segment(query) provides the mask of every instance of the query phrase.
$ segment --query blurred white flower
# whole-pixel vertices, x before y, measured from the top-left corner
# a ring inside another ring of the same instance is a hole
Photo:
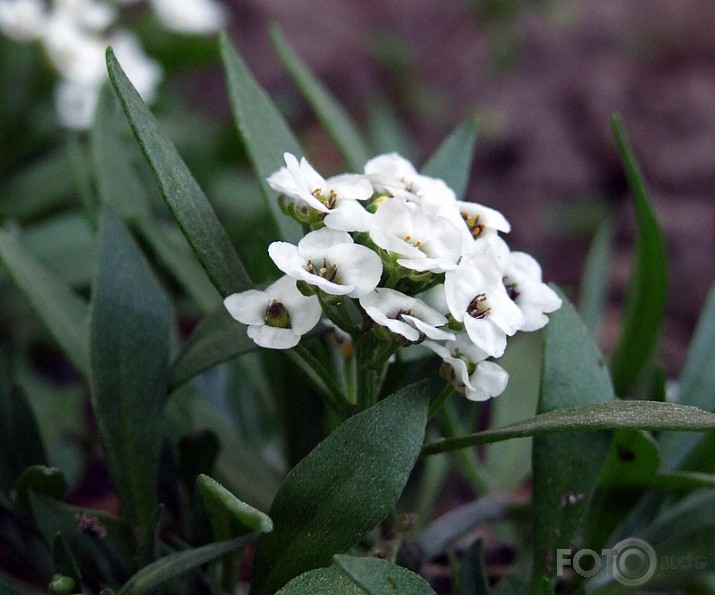
[[[151,4],[158,17],[167,28],[184,33],[206,34],[216,32],[227,24],[227,15],[223,6],[212,0],[151,0]]]
[[[59,121],[64,127],[72,129],[86,129],[92,125],[99,94],[99,87],[91,85],[87,86],[78,83],[67,81],[60,81],[55,88],[55,105]]]
[[[0,0],[0,32],[15,40],[23,42],[37,39],[44,31],[47,16],[45,10],[44,3],[40,0]]]
[[[302,336],[316,326],[320,319],[322,312],[318,299],[314,296],[304,296],[296,287],[294,279],[285,275],[262,291],[254,289],[230,295],[224,301],[224,305],[232,317],[242,323],[248,325],[247,334],[258,346],[274,349],[288,349],[296,346]]]
[[[554,290],[542,282],[542,273],[540,265],[532,256],[523,252],[514,251],[510,253],[509,262],[503,281],[508,294],[520,309],[524,318],[524,322],[520,330],[527,331],[537,330],[545,326],[548,322],[548,318],[545,314],[555,311],[561,307],[562,302]]]
[[[447,325],[447,318],[417,298],[406,295],[398,291],[386,288],[378,288],[358,300],[371,320],[412,342],[416,342],[426,337],[435,340],[449,340],[455,338],[454,334],[436,327]]]
[[[369,248],[355,243],[349,233],[326,228],[309,233],[300,240],[297,246],[284,242],[273,242],[269,247],[269,255],[280,270],[296,279],[304,281],[331,295],[346,295],[350,297],[361,297],[372,291],[379,283],[382,272],[382,262],[379,256]]]

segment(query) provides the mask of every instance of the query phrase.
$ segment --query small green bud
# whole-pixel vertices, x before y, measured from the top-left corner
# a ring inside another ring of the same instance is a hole
[[[48,586],[48,590],[54,595],[69,595],[74,592],[77,586],[75,580],[71,577],[59,574],[55,574]]]
[[[265,316],[265,321],[268,326],[279,328],[290,328],[291,326],[289,313],[282,303],[275,300],[268,306]]]
[[[457,321],[450,313],[447,318],[448,318],[448,327],[450,330],[460,332],[464,330],[464,323]]]
[[[309,297],[315,295],[317,292],[317,288],[303,280],[298,280],[295,285],[302,295]]]

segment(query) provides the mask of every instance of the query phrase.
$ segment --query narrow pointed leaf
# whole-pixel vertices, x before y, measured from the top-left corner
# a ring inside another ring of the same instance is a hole
[[[256,81],[252,74],[237,52],[226,34],[221,34],[220,39],[220,48],[235,122],[250,158],[255,172],[267,201],[275,223],[283,240],[296,243],[301,236],[299,225],[280,210],[277,193],[270,189],[265,181],[267,177],[284,165],[283,154],[288,151],[298,157],[304,155],[299,143],[282,116],[266,93]]]
[[[681,377],[678,390],[678,402],[699,407],[708,411],[715,411],[715,367],[713,363],[715,359],[715,285],[712,286],[695,332]],[[701,437],[681,434],[668,434],[660,437],[661,456],[663,460],[663,468],[667,470],[674,469],[683,462]],[[697,468],[699,463],[690,460],[690,466]]]
[[[250,534],[235,539],[216,542],[196,548],[167,555],[142,569],[129,579],[118,593],[120,595],[138,595],[148,592],[167,581],[237,549],[244,547],[256,539],[256,535]]]
[[[579,307],[580,314],[585,324],[595,337],[597,328],[604,311],[608,288],[608,277],[611,267],[611,253],[614,234],[614,227],[608,220],[600,226],[592,241],[581,281]]]
[[[226,361],[243,353],[257,349],[256,343],[246,335],[246,326],[238,323],[230,316],[224,306],[220,305],[212,312],[204,317],[190,336],[182,351],[172,366],[171,375],[171,388],[175,389],[202,372],[222,362]]]
[[[532,516],[534,547],[533,579],[535,583],[553,578],[555,571],[550,557],[557,548],[570,548],[587,510],[609,449],[609,436],[605,433],[592,433],[574,432],[535,437],[532,454],[533,508]],[[563,304],[559,310],[551,315],[545,331],[539,406],[538,412],[554,412],[572,406],[596,404],[614,400],[613,390],[603,357],[591,338],[589,332],[568,300],[562,295]]]
[[[611,358],[611,371],[615,393],[620,397],[625,397],[654,352],[666,304],[667,290],[667,260],[665,242],[649,197],[644,180],[619,120],[615,116],[611,124],[634,203],[637,225],[637,233],[632,274],[630,278],[621,333]]]
[[[88,308],[86,302],[24,251],[13,236],[7,232],[0,229],[0,258],[10,277],[24,295],[39,318],[69,359],[85,377],[89,375]]]
[[[10,388],[6,386],[7,378],[0,378],[0,434],[3,438],[0,444],[0,490],[9,491],[22,474],[25,469],[33,465],[43,466],[47,464],[47,457],[36,419],[24,391],[16,387]]]
[[[329,564],[334,554],[343,552],[354,545],[390,513],[402,491],[418,455],[423,438],[427,419],[428,397],[425,383],[404,388],[389,398],[347,420],[322,442],[290,472],[277,494],[269,512],[275,529],[260,538],[254,563],[252,593],[273,593],[292,578],[311,569]]]
[[[92,373],[90,382],[93,408],[98,422],[102,445],[114,486],[127,516],[144,527],[148,527],[156,507],[156,483],[162,438],[162,416],[167,393],[171,316],[171,304],[132,237],[117,217],[105,211],[100,218],[98,245],[98,266],[93,287],[90,328]]]
[[[271,532],[273,526],[272,521],[266,514],[243,502],[237,498],[228,490],[212,478],[202,474],[197,479],[197,483],[202,494],[205,508],[210,520],[216,539],[228,539],[242,536],[250,532],[261,533]]]
[[[458,575],[458,587],[456,591],[457,595],[472,595],[478,593],[489,594],[489,582],[484,559],[484,549],[482,540],[478,539],[467,551],[460,567]]]
[[[125,219],[138,220],[149,216],[149,207],[145,192],[130,162],[120,131],[119,124],[125,124],[120,118],[120,111],[114,95],[108,87],[104,86],[100,94],[93,126],[90,137],[91,157],[100,200],[111,207],[114,211]]]
[[[52,542],[53,573],[71,577],[75,582],[77,586],[81,585],[81,575],[75,558],[62,534],[58,532]]]
[[[469,180],[477,132],[477,120],[469,119],[457,127],[443,142],[421,170],[423,174],[444,180],[454,191],[458,200],[463,200]]]
[[[307,65],[291,46],[282,31],[275,25],[270,28],[270,36],[274,47],[284,67],[316,114],[325,129],[336,144],[351,170],[361,173],[363,167],[370,155],[359,131],[345,110],[311,71]]]
[[[626,428],[656,431],[669,431],[702,432],[715,429],[715,415],[692,406],[643,400],[630,400],[567,408],[541,414],[528,419],[501,427],[470,434],[459,438],[438,440],[427,444],[422,451],[422,455],[431,455],[462,448],[516,438],[541,435],[557,432],[615,430],[621,428]]]
[[[52,468],[41,465],[33,465],[25,470],[16,483],[14,489],[14,498],[17,503],[26,510],[30,512],[31,506],[29,492],[41,494],[60,500],[68,487],[63,473],[58,468]]]
[[[162,195],[182,231],[186,237],[196,256],[214,285],[223,296],[249,288],[251,283],[230,240],[205,195],[191,174],[166,133],[160,126],[126,76],[110,48],[107,51],[107,63],[110,79],[134,134],[153,172]]]

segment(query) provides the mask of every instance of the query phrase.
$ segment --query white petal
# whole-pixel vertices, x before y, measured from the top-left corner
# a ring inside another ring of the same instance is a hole
[[[405,322],[392,318],[387,317],[382,311],[375,307],[369,307],[365,309],[367,315],[380,325],[386,327],[391,331],[404,337],[410,341],[418,341],[420,336],[417,330]]]
[[[402,318],[416,328],[427,337],[434,340],[454,340],[455,336],[453,333],[442,330],[433,325],[423,321],[416,317],[404,314],[403,313]]]
[[[467,398],[474,401],[483,401],[501,394],[506,388],[508,381],[508,373],[500,366],[494,362],[483,361],[478,364],[477,368],[470,378],[473,389],[466,392]]]
[[[524,322],[524,315],[517,305],[509,298],[502,286],[501,287],[493,289],[488,295],[488,304],[490,308],[490,312],[487,317],[505,333],[510,336],[516,333],[522,326]]]
[[[285,329],[264,325],[260,326],[249,326],[247,330],[247,334],[255,343],[261,347],[275,349],[288,349],[296,346],[300,340],[300,336],[294,333],[292,329]]]
[[[342,285],[348,285],[352,287],[349,293],[350,297],[359,298],[373,291],[379,283],[382,273],[382,261],[378,254],[369,248],[358,244],[343,244],[331,248],[330,260],[337,264],[338,272],[336,280]]]
[[[294,277],[284,276],[270,286],[265,291],[271,301],[275,300],[283,304],[287,310],[290,318],[291,329],[299,336],[305,334],[317,325],[322,314],[320,303],[316,296],[305,296],[297,289]]]
[[[488,317],[483,319],[476,319],[470,316],[465,316],[464,321],[465,329],[473,343],[480,349],[492,357],[501,357],[506,349],[506,334],[493,323]]]
[[[323,228],[316,231],[310,232],[299,241],[298,246],[298,250],[302,257],[314,259],[321,259],[329,255],[333,247],[343,244],[353,245],[353,238],[346,232],[327,228]]]
[[[352,200],[345,200],[337,203],[336,207],[331,210],[326,216],[323,221],[328,228],[349,232],[354,231],[359,231],[366,232],[370,229],[374,215],[369,212],[356,201]]]
[[[301,257],[296,246],[285,242],[274,242],[269,245],[268,250],[269,256],[281,271],[295,278],[302,278],[302,272],[306,272],[305,267],[307,260]]]
[[[232,317],[243,324],[254,325],[263,325],[266,312],[271,300],[265,292],[253,289],[242,292],[231,294],[224,299],[224,305]]]

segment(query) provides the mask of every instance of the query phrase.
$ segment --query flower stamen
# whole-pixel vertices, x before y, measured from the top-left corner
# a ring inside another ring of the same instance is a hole
[[[467,307],[467,314],[473,318],[478,319],[484,319],[491,313],[491,308],[485,305],[488,298],[486,293],[478,293]]]
[[[461,216],[471,233],[474,239],[478,238],[482,233],[484,231],[485,225],[479,223],[480,218],[480,214],[471,215],[465,211],[461,211]]]

